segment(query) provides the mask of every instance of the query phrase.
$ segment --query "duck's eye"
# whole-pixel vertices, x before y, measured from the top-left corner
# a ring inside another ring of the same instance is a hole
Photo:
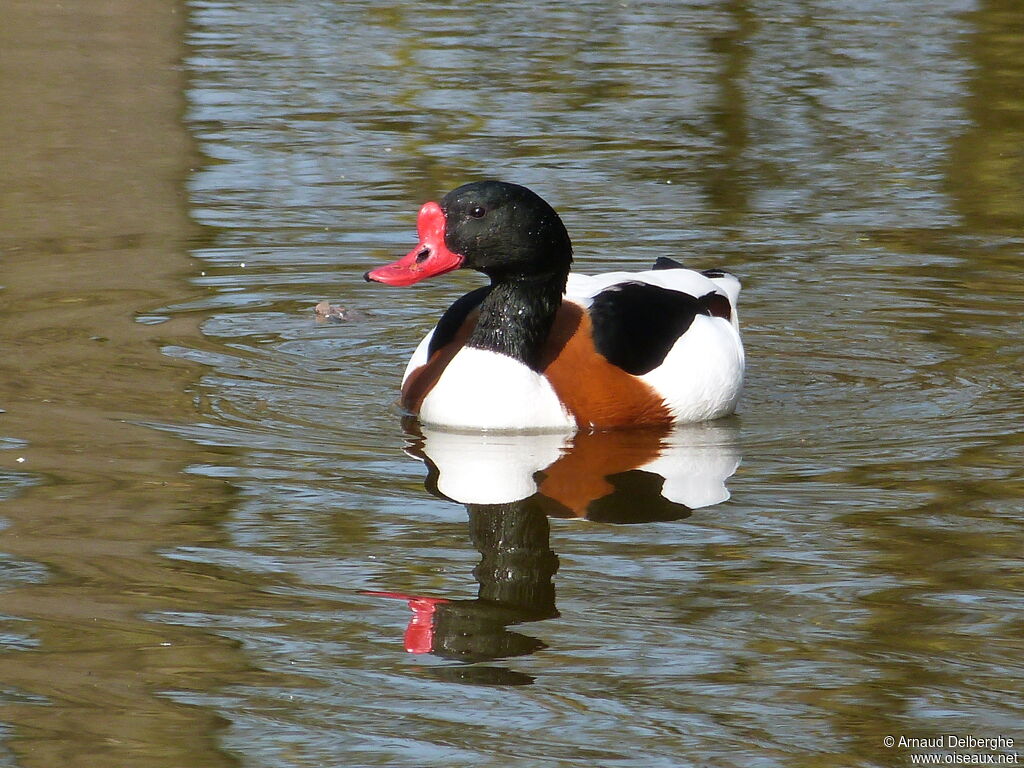
[[[486,211],[483,207],[477,206],[471,209],[470,214],[473,218],[481,218],[485,215]]]

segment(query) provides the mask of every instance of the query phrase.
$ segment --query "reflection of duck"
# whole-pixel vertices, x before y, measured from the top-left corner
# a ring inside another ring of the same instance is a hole
[[[483,557],[473,572],[479,586],[476,599],[464,600],[417,596],[386,592],[372,592],[368,594],[407,600],[413,614],[405,634],[405,649],[411,653],[429,653],[442,658],[465,662],[481,662],[530,654],[546,646],[538,639],[507,629],[512,625],[557,617],[553,577],[558,568],[558,557],[550,550],[548,521],[541,506],[531,499],[507,504],[468,504],[470,538]],[[463,680],[471,676],[478,681],[509,683],[530,682],[506,670],[488,667],[472,673],[462,670],[455,675]]]
[[[428,464],[427,488],[433,492],[461,503],[504,504],[536,495],[549,515],[557,517],[581,517],[608,522],[646,522],[684,518],[693,509],[714,505],[730,498],[724,481],[734,473],[740,461],[732,427],[720,424],[686,425],[674,428],[621,430],[598,433],[557,434],[457,433],[421,428],[421,438],[406,450]]]
[[[548,516],[581,517],[603,522],[634,523],[682,519],[693,509],[719,503],[730,497],[724,483],[740,464],[732,427],[720,424],[693,425],[672,430],[632,430],[574,435],[486,433],[470,434],[426,430],[409,420],[414,439],[406,451],[428,464],[427,488],[434,494],[465,504],[469,515],[470,538],[483,557],[473,572],[480,586],[475,600],[457,600],[383,592],[369,593],[407,600],[413,614],[405,636],[406,650],[467,662],[478,662],[529,654],[545,646],[539,640],[507,629],[511,625],[557,617],[553,579],[559,560],[550,547]],[[510,684],[530,682],[528,677],[495,667],[461,667],[437,673],[464,681]]]
[[[735,312],[740,282],[722,270],[692,271],[669,259],[659,259],[653,270],[635,273],[617,272],[595,276],[569,275],[573,247],[561,219],[551,207],[531,190],[512,184],[490,181],[464,185],[420,209],[418,224],[420,243],[402,259],[367,272],[365,279],[402,287],[464,266],[485,273],[492,283],[456,300],[416,350],[403,378],[402,403],[425,423],[459,428],[519,430],[596,428],[703,421],[732,413],[739,397],[745,361]]]

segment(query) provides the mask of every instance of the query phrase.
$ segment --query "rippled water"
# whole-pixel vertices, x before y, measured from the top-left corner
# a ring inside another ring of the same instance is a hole
[[[4,638],[9,658],[52,651],[52,633],[88,630],[88,641],[61,640],[59,662],[93,652],[98,670],[140,671],[142,690],[115,698],[113,684],[62,694],[60,685],[22,673],[3,702],[36,696],[66,724],[45,734],[119,764],[190,765],[904,765],[911,750],[883,746],[884,736],[1009,736],[1024,746],[1021,699],[1024,665],[1022,320],[1024,227],[1024,14],[1012,0],[886,3],[704,2],[513,4],[254,2],[191,2],[188,6],[184,123],[202,155],[187,174],[187,216],[170,240],[191,258],[162,273],[160,292],[125,297],[135,331],[158,349],[115,418],[142,427],[122,453],[139,461],[128,480],[100,459],[63,473],[4,462],[0,514],[26,500],[56,505],[89,484],[141,490],[134,559],[91,572],[68,553],[96,538],[85,522],[60,528],[60,544],[7,545],[1,583],[63,601],[110,602],[109,629],[13,601]],[[443,307],[481,280],[460,272],[405,291],[362,282],[363,271],[409,249],[418,205],[469,179],[500,177],[534,187],[564,215],[582,272],[642,267],[661,255],[738,273],[749,374],[740,413],[718,423],[661,434],[496,438],[431,434],[403,422],[394,402],[405,361]],[[12,715],[12,764],[45,764],[36,719]],[[121,715],[150,723],[122,742],[75,733],[118,733],[98,722]],[[350,311],[345,322],[316,323],[312,307],[323,298]],[[12,433],[0,442],[4,455],[32,455],[33,435]],[[91,518],[104,508],[101,493],[82,502]]]

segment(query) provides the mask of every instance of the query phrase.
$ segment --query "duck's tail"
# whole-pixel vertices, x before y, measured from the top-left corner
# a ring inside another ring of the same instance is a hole
[[[708,301],[708,308],[712,315],[729,318],[738,333],[739,325],[737,306],[741,285],[739,280],[735,275],[721,269],[707,269],[700,272],[712,282],[721,293],[729,300],[729,312],[725,313],[721,307],[716,308],[712,293],[701,298]],[[684,265],[670,257],[658,257],[653,265],[653,270],[686,269]]]

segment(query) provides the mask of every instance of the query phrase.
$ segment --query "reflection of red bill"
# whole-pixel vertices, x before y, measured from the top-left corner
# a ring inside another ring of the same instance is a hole
[[[419,244],[406,255],[393,263],[376,268],[365,273],[364,279],[394,286],[407,286],[425,279],[451,271],[462,266],[465,257],[449,250],[445,243],[445,231],[446,221],[445,214],[436,202],[428,202],[421,207],[417,221]]]
[[[429,653],[433,648],[433,618],[437,605],[449,602],[449,600],[442,598],[421,597],[395,592],[371,591],[363,591],[362,594],[379,597],[406,600],[413,615],[407,627],[404,638],[405,650],[410,653]]]

